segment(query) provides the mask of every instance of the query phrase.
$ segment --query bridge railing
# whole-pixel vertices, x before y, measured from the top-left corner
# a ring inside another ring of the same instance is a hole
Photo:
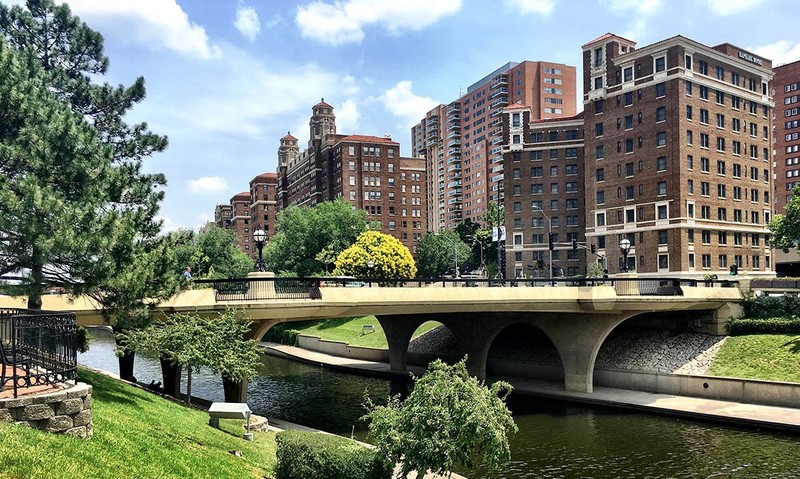
[[[19,388],[61,383],[77,378],[77,348],[76,337],[77,323],[75,314],[70,312],[56,312],[16,309],[1,309],[0,314],[0,361],[1,359],[0,389],[11,386],[17,398]]]
[[[282,278],[261,278],[227,279],[197,280],[192,283],[199,287],[210,287],[214,289],[216,301],[249,301],[272,300],[297,300],[320,299],[320,278],[280,277]]]
[[[445,278],[415,279],[356,278],[350,277],[277,277],[275,278],[261,278],[198,280],[194,282],[197,287],[209,287],[214,289],[217,301],[307,300],[320,299],[325,288],[343,287],[352,288],[393,287],[412,288],[495,287],[588,287],[604,285],[612,286],[618,296],[683,296],[682,287],[735,287],[737,282],[726,280],[710,280],[706,281],[681,278],[585,278],[523,279]]]

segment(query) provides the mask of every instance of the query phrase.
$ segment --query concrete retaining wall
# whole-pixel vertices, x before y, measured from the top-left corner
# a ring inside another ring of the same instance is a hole
[[[600,386],[667,394],[725,400],[738,402],[796,408],[800,401],[800,384],[718,377],[686,375],[624,370],[596,369],[594,373],[594,385]]]
[[[16,398],[0,399],[0,421],[22,425],[54,433],[70,435],[83,438],[91,438],[93,434],[92,411],[92,386],[82,383],[78,383],[70,388],[50,393],[27,396]]]
[[[599,386],[666,394],[688,396],[748,403],[789,407],[796,407],[800,402],[800,384],[704,376],[687,375],[640,371],[608,369],[594,369],[594,385]],[[388,350],[368,347],[349,346],[344,342],[324,340],[313,336],[297,335],[298,347],[341,357],[388,363],[389,359]],[[563,368],[559,365],[537,364],[508,360],[493,359],[489,364],[488,374],[506,375],[555,381],[560,381],[564,379]],[[408,352],[407,363],[413,366],[425,366],[439,356],[431,353]],[[456,360],[460,358],[443,357],[447,360]]]

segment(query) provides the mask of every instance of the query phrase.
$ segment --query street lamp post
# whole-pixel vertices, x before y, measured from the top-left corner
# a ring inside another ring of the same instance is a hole
[[[620,242],[619,246],[621,252],[623,256],[623,272],[625,273],[629,272],[628,265],[628,255],[631,247],[631,243],[629,239],[623,238]]]
[[[254,265],[254,271],[259,272],[263,272],[267,271],[266,264],[263,259],[263,247],[268,238],[268,233],[263,229],[259,226],[253,233],[253,239],[256,244],[258,251],[258,258]]]
[[[458,255],[457,242],[456,240],[452,240],[452,241],[446,237],[444,237],[446,240],[451,242],[453,246],[454,252],[454,277],[459,279],[460,275],[458,264]]]
[[[484,246],[482,242],[478,240],[478,239],[474,234],[467,237],[467,239],[472,239],[473,248],[476,243],[477,243],[479,247],[480,255],[480,270],[482,274],[485,270],[485,266],[483,252]]]
[[[552,249],[550,249],[550,246],[552,238],[552,224],[550,219],[541,207],[533,205],[533,209],[540,211],[548,223],[548,263],[548,279],[552,282],[553,275],[552,254]]]

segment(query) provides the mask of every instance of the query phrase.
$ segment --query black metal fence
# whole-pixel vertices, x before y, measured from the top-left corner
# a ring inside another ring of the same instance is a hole
[[[77,378],[77,347],[76,340],[77,321],[74,313],[66,312],[53,312],[17,309],[0,309],[0,356],[2,372],[0,379],[0,390],[10,385],[16,398],[19,388],[41,385],[62,383]]]
[[[738,282],[725,280],[699,280],[679,278],[579,278],[529,279],[438,278],[424,279],[391,279],[336,277],[306,278],[290,277],[285,278],[263,278],[200,280],[194,282],[197,287],[209,287],[215,289],[216,301],[306,300],[321,299],[323,289],[336,287],[353,288],[394,287],[412,288],[433,287],[453,288],[458,287],[588,287],[606,285],[613,287],[618,296],[683,296],[682,287],[735,287]]]

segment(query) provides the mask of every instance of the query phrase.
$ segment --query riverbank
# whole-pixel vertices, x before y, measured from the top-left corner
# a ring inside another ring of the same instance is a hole
[[[593,393],[585,393],[565,391],[560,383],[499,376],[491,376],[489,380],[506,380],[515,386],[515,393],[534,396],[556,398],[561,400],[633,409],[657,414],[696,418],[752,427],[783,431],[800,434],[800,409],[774,406],[768,406],[701,398],[600,387],[595,387]],[[408,378],[408,372],[392,371],[386,363],[339,357],[295,347],[265,342],[265,353],[334,369],[381,377]],[[410,371],[417,375],[423,372],[422,367],[410,367]]]

